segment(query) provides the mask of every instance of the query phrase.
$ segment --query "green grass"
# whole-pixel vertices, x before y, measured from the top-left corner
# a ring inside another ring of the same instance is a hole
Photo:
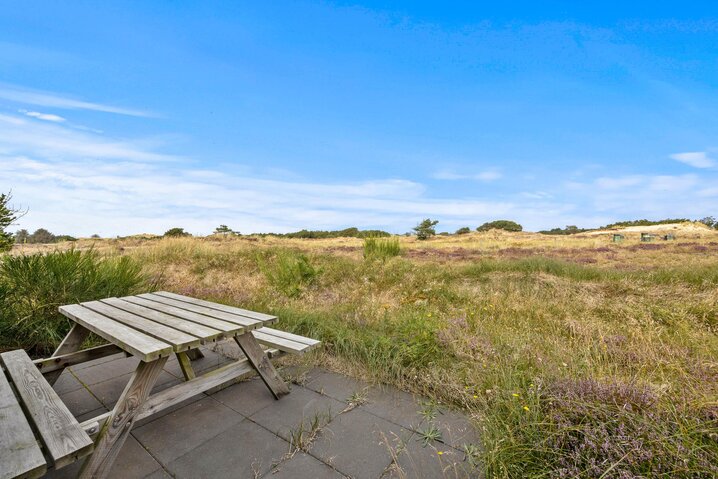
[[[363,254],[365,259],[378,259],[385,260],[399,255],[401,251],[400,244],[398,238],[384,238],[370,237],[364,239],[363,246]]]
[[[93,251],[83,251],[70,250],[44,254],[9,256],[0,257],[0,345],[3,349],[23,348],[36,355],[49,355],[69,329],[71,322],[57,312],[60,305],[136,293],[149,286],[140,265],[129,257],[103,258]]]

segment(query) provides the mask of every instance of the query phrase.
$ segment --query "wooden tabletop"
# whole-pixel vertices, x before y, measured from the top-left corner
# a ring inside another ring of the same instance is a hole
[[[59,307],[60,312],[82,326],[144,361],[149,361],[193,348],[204,342],[239,335],[275,322],[278,317],[167,292],[162,291],[119,298],[110,298]]]

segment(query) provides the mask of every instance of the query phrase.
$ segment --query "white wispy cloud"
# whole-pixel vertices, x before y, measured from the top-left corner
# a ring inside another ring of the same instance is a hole
[[[114,106],[86,101],[54,93],[28,89],[12,85],[4,84],[0,84],[0,99],[2,99],[21,104],[73,110],[87,110],[125,115],[143,117],[156,116],[148,112],[135,109]]]
[[[436,172],[431,176],[435,179],[442,180],[472,180],[486,182],[497,180],[501,178],[502,174],[496,170],[491,169],[476,173],[470,174],[460,173],[450,170],[441,170]]]
[[[684,152],[670,155],[670,158],[693,167],[698,168],[711,168],[716,166],[716,161],[709,157],[708,152]]]
[[[0,154],[11,155],[23,155],[42,158],[79,158],[147,161],[157,161],[180,160],[178,157],[155,152],[147,148],[144,141],[120,139],[111,139],[91,132],[79,131],[65,126],[59,123],[39,122],[22,117],[0,114]]]
[[[59,123],[67,121],[65,118],[58,115],[38,112],[32,111],[20,110],[27,116],[46,121],[54,122]]]

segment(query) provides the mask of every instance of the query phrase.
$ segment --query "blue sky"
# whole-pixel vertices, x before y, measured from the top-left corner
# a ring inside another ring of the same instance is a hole
[[[603,3],[593,10],[567,2],[494,5],[436,2],[26,2],[4,2],[0,19],[0,191],[12,189],[17,205],[30,209],[17,228],[45,227],[56,233],[118,235],[146,232],[161,233],[174,225],[204,235],[223,223],[244,232],[360,227],[405,232],[426,216],[440,220],[439,230],[453,230],[495,219],[515,219],[531,230],[573,224],[590,228],[620,219],[718,216],[718,17],[714,7],[699,2],[670,9],[652,2],[632,2],[631,7]]]

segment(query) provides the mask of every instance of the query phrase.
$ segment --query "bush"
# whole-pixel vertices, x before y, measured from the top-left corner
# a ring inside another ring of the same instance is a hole
[[[260,260],[260,268],[271,285],[284,294],[289,297],[296,297],[300,295],[306,287],[313,283],[320,272],[310,262],[306,255],[289,250],[277,250],[271,259]]]
[[[568,235],[586,232],[587,231],[592,231],[589,229],[579,228],[574,225],[567,225],[564,229],[560,228],[553,228],[549,230],[542,230],[538,233],[549,235]]]
[[[488,231],[492,229],[496,229],[508,231],[513,232],[519,232],[523,230],[523,227],[519,224],[513,221],[507,220],[495,220],[497,221],[487,222],[478,227],[477,231],[481,232]]]
[[[165,238],[166,237],[184,237],[191,236],[191,234],[186,232],[185,232],[183,228],[176,227],[168,230],[164,233]]]
[[[0,342],[2,348],[21,348],[30,350],[32,354],[50,355],[70,328],[70,321],[58,313],[58,306],[108,297],[132,294],[149,287],[138,263],[127,257],[102,259],[96,252],[70,250],[62,252],[57,251],[46,254],[7,256],[0,263]]]
[[[472,231],[471,230],[469,227],[463,227],[456,230],[455,234],[459,235],[468,234]]]
[[[364,259],[380,259],[384,260],[390,257],[399,256],[401,249],[398,238],[376,238],[372,237],[364,239]]]

